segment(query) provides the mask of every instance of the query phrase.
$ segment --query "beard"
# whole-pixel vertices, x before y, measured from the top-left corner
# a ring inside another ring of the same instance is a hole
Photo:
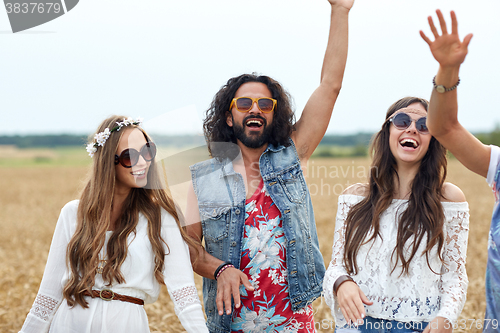
[[[244,145],[249,148],[259,148],[268,143],[271,135],[272,130],[272,126],[267,126],[267,122],[265,118],[258,116],[249,116],[243,119],[242,124],[238,124],[233,120],[233,131],[236,138]],[[263,132],[251,132],[248,136],[245,132],[246,125],[244,125],[250,118],[257,118],[263,121]]]

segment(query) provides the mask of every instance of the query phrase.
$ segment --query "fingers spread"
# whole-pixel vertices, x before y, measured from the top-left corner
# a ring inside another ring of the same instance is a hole
[[[452,34],[457,34],[458,36],[458,23],[455,12],[453,11],[451,11],[450,16],[451,14],[452,30]]]
[[[236,309],[240,307],[240,300],[239,285],[234,285],[233,283],[232,288],[232,293]],[[228,315],[230,313],[229,311]]]
[[[439,37],[439,33],[438,33],[433,21],[432,17],[430,16],[429,15],[428,20],[431,31],[433,34],[435,38]]]
[[[422,30],[420,30],[420,35],[429,46],[432,44],[431,40],[426,36]]]
[[[443,15],[440,10],[437,10],[436,12],[440,23],[441,29],[443,35],[448,34],[445,20],[444,19]]]
[[[243,275],[241,279],[241,282],[247,290],[253,291],[254,289],[254,288],[249,281],[247,276],[245,275]]]
[[[470,42],[473,36],[473,34],[468,34],[464,39],[462,46],[466,48],[464,49],[467,49]]]
[[[224,292],[223,292],[221,287],[220,289],[218,285],[216,300],[216,304],[219,315],[222,315],[223,313],[223,296]]]
[[[224,304],[226,312],[226,314],[230,314],[232,309],[231,298],[232,293],[231,290],[232,290],[231,285],[230,285],[225,288],[223,300],[224,300]],[[239,296],[239,292],[238,291],[238,296]],[[239,297],[238,298],[238,303],[239,301]]]

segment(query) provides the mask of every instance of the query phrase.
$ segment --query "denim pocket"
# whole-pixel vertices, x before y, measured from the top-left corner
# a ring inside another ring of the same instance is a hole
[[[291,202],[298,203],[302,203],[306,196],[306,185],[300,168],[295,168],[284,173],[278,176],[279,181],[282,186],[285,193],[288,198]]]
[[[215,242],[219,241],[227,237],[228,235],[229,216],[231,207],[223,207],[213,205],[215,206],[209,206],[199,207],[201,222],[202,220],[203,235],[206,239]]]

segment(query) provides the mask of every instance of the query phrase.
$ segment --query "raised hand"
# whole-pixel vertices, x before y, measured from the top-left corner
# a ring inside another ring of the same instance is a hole
[[[328,0],[329,3],[333,6],[340,6],[345,8],[349,10],[352,8],[354,1],[355,0]]]
[[[242,283],[247,290],[253,291],[254,289],[250,283],[246,275],[238,269],[232,267],[228,268],[222,272],[217,280],[217,290],[216,303],[219,315],[223,315],[224,307],[228,316],[231,312],[231,297],[234,299],[235,307],[239,308],[241,304],[240,301],[240,297],[239,288]]]
[[[453,10],[451,12],[452,30],[450,35],[447,29],[446,23],[440,10],[436,10],[437,15],[439,20],[442,34],[440,36],[435,26],[431,16],[427,17],[430,27],[435,39],[433,42],[425,35],[423,31],[420,31],[420,35],[429,46],[434,57],[442,67],[458,67],[463,63],[468,51],[468,46],[473,35],[469,33],[461,42],[458,33],[458,25],[456,16]]]

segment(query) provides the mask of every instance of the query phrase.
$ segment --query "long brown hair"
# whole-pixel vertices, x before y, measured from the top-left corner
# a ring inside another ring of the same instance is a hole
[[[99,254],[105,243],[106,232],[110,227],[116,177],[114,159],[120,139],[125,129],[111,133],[104,146],[98,148],[93,157],[93,164],[89,178],[82,192],[78,206],[76,230],[67,247],[67,263],[71,272],[69,280],[64,288],[63,295],[69,305],[73,307],[77,303],[86,309],[88,305],[82,294],[85,290],[90,292],[95,282],[96,269],[99,263]],[[132,188],[124,203],[121,215],[117,221],[107,245],[107,260],[102,272],[103,279],[109,286],[113,283],[124,283],[125,279],[121,272],[120,268],[127,256],[127,237],[134,232],[139,220],[139,213],[143,214],[148,221],[148,237],[151,243],[154,255],[154,274],[156,279],[160,284],[164,284],[163,279],[164,258],[168,250],[168,246],[161,236],[161,208],[167,211],[175,220],[178,225],[184,240],[191,244],[196,244],[187,234],[180,225],[180,219],[174,201],[161,182],[156,165],[153,160],[150,165],[147,177],[147,188]],[[96,133],[102,132],[107,128],[111,129],[115,127],[117,122],[127,118],[122,116],[112,116],[102,122]],[[135,125],[130,125],[126,127],[137,128],[142,131],[147,141],[152,141],[143,129]]]
[[[402,274],[408,274],[410,262],[415,256],[422,240],[427,236],[427,244],[425,250],[427,263],[431,269],[429,262],[429,255],[433,247],[437,244],[439,257],[442,262],[441,252],[444,242],[443,226],[444,220],[444,212],[441,204],[442,194],[442,189],[446,175],[447,160],[445,148],[432,136],[427,153],[422,160],[418,171],[412,182],[410,195],[407,208],[401,216],[398,222],[397,242],[393,253],[398,257],[391,272],[396,269],[398,262],[401,262]],[[368,187],[368,195],[350,210],[346,219],[345,248],[343,261],[348,274],[357,274],[358,270],[357,261],[357,254],[361,245],[365,244],[380,236],[379,223],[381,214],[391,205],[395,186],[395,180],[398,176],[396,161],[389,147],[389,129],[390,123],[386,120],[398,110],[414,103],[421,103],[427,111],[428,104],[426,100],[414,97],[406,97],[394,103],[387,111],[386,118],[381,130],[375,135],[370,148],[373,159],[372,163]],[[411,251],[409,256],[405,256],[405,245],[409,240],[413,243],[406,248]],[[370,237],[365,240],[370,233]]]

